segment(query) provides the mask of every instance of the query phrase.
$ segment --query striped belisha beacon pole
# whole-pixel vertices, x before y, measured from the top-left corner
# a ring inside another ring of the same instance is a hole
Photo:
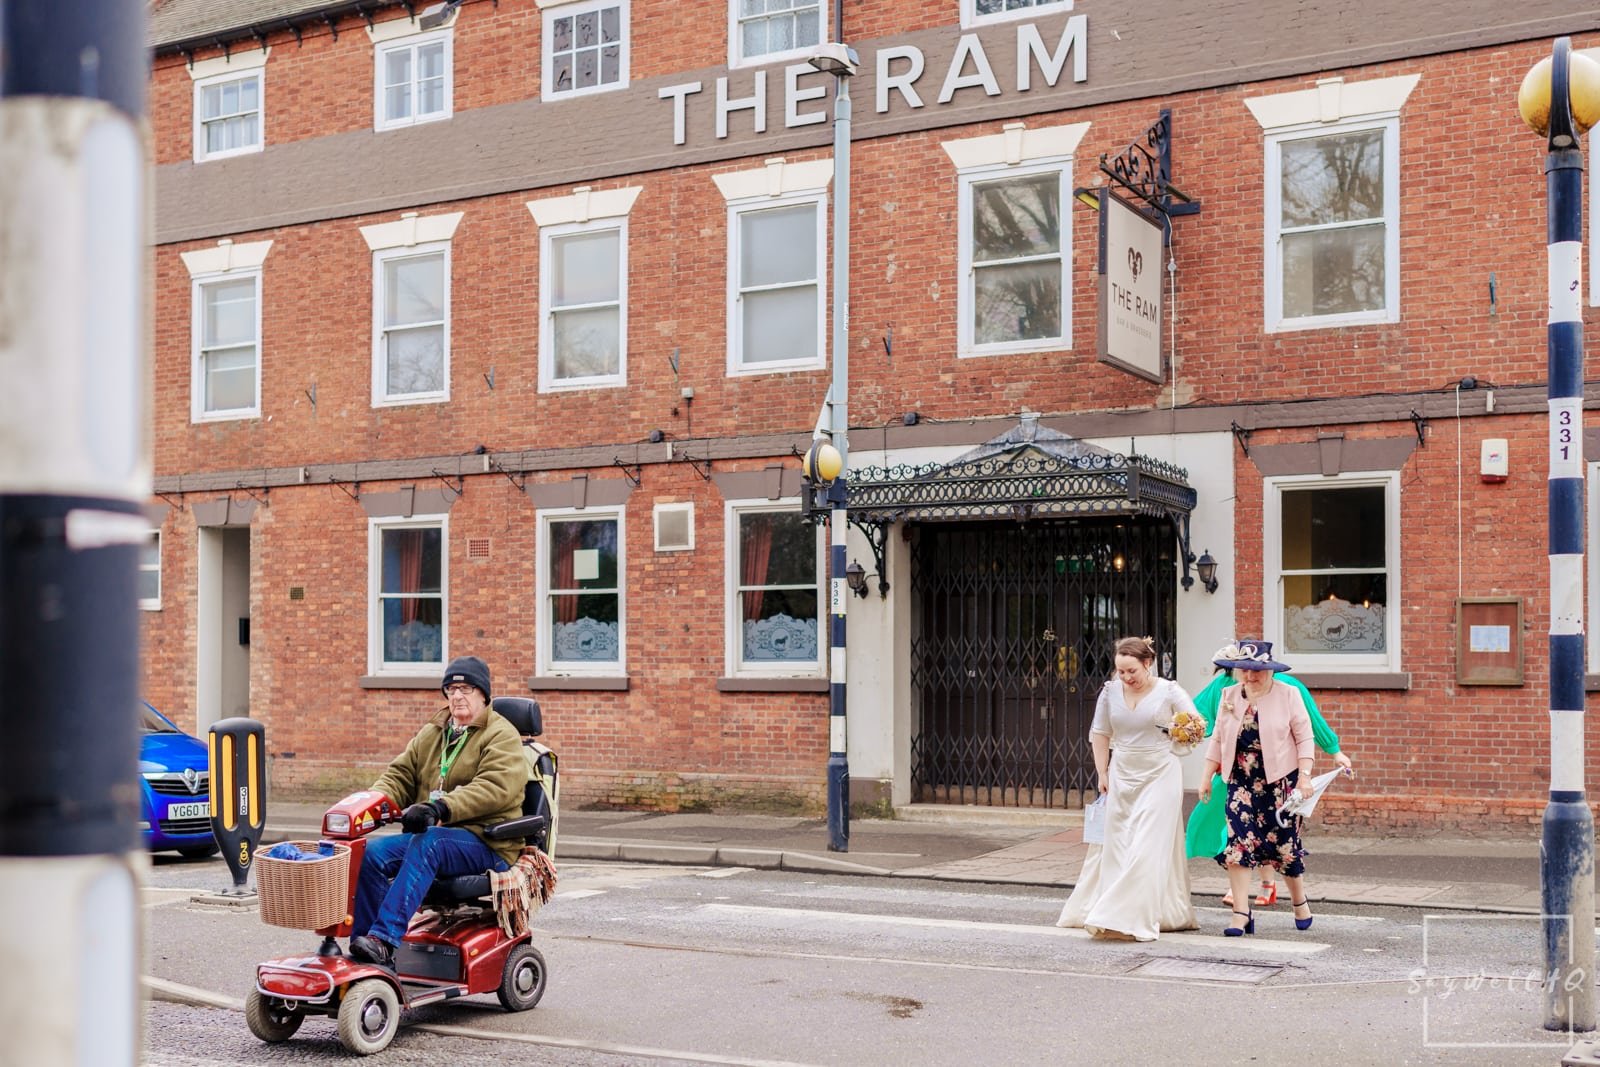
[[[138,902],[138,561],[151,529],[142,509],[150,494],[146,288],[148,185],[142,120],[148,76],[144,0],[0,0],[0,680],[0,732],[8,746],[0,796],[0,951],[13,975],[13,994],[0,999],[6,1063],[129,1066],[138,1059],[141,920]]]
[[[1519,109],[1529,126],[1548,137],[1546,162],[1548,227],[1548,382],[1549,438],[1548,499],[1550,591],[1549,651],[1551,744],[1551,788],[1542,828],[1542,919],[1544,951],[1544,1028],[1587,1032],[1595,1028],[1594,977],[1595,946],[1594,843],[1593,821],[1585,797],[1584,764],[1585,720],[1583,594],[1583,366],[1581,205],[1583,160],[1579,140],[1600,91],[1600,74],[1589,59],[1572,55],[1568,37],[1557,39],[1552,54],[1529,71],[1518,94]],[[1574,122],[1573,72],[1576,66],[1583,118]]]

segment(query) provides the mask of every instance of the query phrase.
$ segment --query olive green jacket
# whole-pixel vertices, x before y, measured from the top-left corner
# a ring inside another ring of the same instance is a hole
[[[431,717],[373,785],[402,808],[428,801],[432,790],[441,788],[448,815],[446,825],[467,829],[483,838],[484,827],[520,816],[529,773],[517,729],[506,719],[488,708],[468,727],[468,738],[440,785],[440,764],[445,742],[445,726],[451,716],[447,707]],[[489,842],[484,842],[510,864],[516,861],[523,841]]]

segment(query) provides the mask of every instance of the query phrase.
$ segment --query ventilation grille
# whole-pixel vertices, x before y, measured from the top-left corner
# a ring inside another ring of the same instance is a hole
[[[472,560],[487,560],[491,557],[492,547],[492,540],[488,538],[469,538],[467,544],[467,559]]]
[[[693,548],[693,504],[684,503],[660,505],[655,508],[655,548],[657,552],[689,550]]]

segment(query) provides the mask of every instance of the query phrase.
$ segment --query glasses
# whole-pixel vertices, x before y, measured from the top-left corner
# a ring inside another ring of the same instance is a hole
[[[445,687],[444,691],[447,697],[464,696],[474,691],[476,687],[472,685],[464,683],[457,683]]]

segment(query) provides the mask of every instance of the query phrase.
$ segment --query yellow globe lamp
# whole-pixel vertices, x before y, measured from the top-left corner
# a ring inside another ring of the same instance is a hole
[[[1600,123],[1600,63],[1584,54],[1571,52],[1568,58],[1570,108],[1576,132],[1580,135]],[[1524,77],[1518,92],[1518,109],[1525,123],[1540,136],[1548,135],[1551,123],[1553,56],[1546,56],[1533,66]]]
[[[817,439],[803,457],[803,473],[807,480],[820,484],[829,484],[837,478],[843,469],[843,457],[837,448],[827,441]]]

